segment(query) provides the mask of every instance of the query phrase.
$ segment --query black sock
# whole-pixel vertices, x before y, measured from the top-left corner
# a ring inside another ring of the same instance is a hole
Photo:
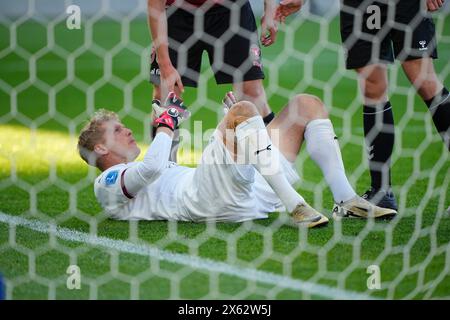
[[[442,137],[447,148],[450,152],[450,129],[449,131],[450,123],[450,97],[449,92],[446,88],[442,88],[444,89],[433,98],[429,100],[424,100],[430,111],[431,112],[433,121],[437,130]]]
[[[273,120],[275,116],[274,112],[271,112],[271,113],[264,117],[263,119],[264,123],[266,126]]]
[[[394,122],[391,103],[389,101],[384,104],[376,105],[365,105],[363,112],[364,134],[368,153],[369,167],[371,178],[371,187],[375,189],[383,189],[388,190],[391,185],[390,160],[392,155],[395,135],[394,132]]]

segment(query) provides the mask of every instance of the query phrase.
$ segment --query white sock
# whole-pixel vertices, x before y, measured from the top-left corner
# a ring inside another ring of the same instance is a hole
[[[282,170],[280,159],[281,155],[279,151],[273,144],[268,133],[261,116],[254,116],[239,124],[236,128],[236,137],[238,145],[238,163],[252,164],[268,183],[280,199],[288,212],[292,212],[299,203],[305,203],[305,200],[299,195],[288,181]]]
[[[312,158],[321,169],[328,184],[333,194],[334,199],[336,203],[344,202],[353,198],[356,194],[354,190],[351,186],[346,176],[340,149],[331,121],[328,119],[316,119],[307,124],[304,135],[308,152]]]

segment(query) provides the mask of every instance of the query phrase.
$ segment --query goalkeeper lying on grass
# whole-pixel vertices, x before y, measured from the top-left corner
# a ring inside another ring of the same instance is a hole
[[[377,207],[357,196],[347,179],[333,127],[322,102],[317,97],[306,95],[296,95],[267,128],[255,106],[247,101],[236,102],[232,93],[228,93],[224,101],[229,110],[218,126],[202,155],[201,162],[197,168],[184,167],[169,161],[173,132],[178,125],[190,115],[180,100],[171,92],[163,106],[153,110],[157,133],[142,162],[133,162],[140,152],[131,131],[123,126],[115,113],[104,110],[98,111],[82,131],[79,137],[78,148],[80,155],[86,162],[99,168],[102,172],[95,181],[95,195],[107,214],[116,219],[168,220],[191,221],[231,221],[238,222],[253,219],[267,218],[269,212],[287,210],[296,224],[311,227],[327,224],[328,219],[307,204],[291,185],[300,180],[293,165],[304,139],[308,151],[314,161],[319,165],[332,192],[336,203],[333,213],[336,219],[344,216],[373,217],[384,217],[394,215],[396,211]]]

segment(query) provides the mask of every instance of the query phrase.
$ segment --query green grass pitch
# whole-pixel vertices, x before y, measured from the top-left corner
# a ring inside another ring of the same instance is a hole
[[[98,236],[144,244],[168,251],[288,277],[300,282],[311,282],[345,291],[363,293],[376,298],[437,298],[450,296],[449,255],[450,217],[441,211],[450,205],[450,169],[448,157],[424,104],[413,92],[398,66],[390,68],[392,101],[398,131],[393,169],[394,190],[403,209],[395,221],[377,221],[369,229],[364,221],[355,219],[308,232],[284,225],[278,227],[279,213],[273,213],[268,220],[242,224],[218,223],[211,235],[209,225],[190,223],[145,222],[133,223],[105,219],[94,197],[92,183],[95,173],[76,157],[74,134],[88,117],[86,106],[104,107],[127,114],[122,121],[132,129],[143,148],[149,140],[147,123],[140,117],[150,111],[151,87],[144,78],[133,86],[130,94],[108,81],[100,84],[92,96],[72,83],[62,86],[54,95],[45,93],[45,88],[57,85],[67,76],[67,63],[73,63],[76,77],[89,85],[101,79],[105,72],[101,48],[109,50],[121,41],[120,23],[101,19],[93,25],[93,41],[101,50],[82,50],[86,26],[78,31],[67,31],[64,20],[54,27],[54,40],[60,50],[37,55],[36,76],[42,81],[16,93],[0,89],[0,212],[6,215],[55,223],[62,227],[82,232],[97,232]],[[9,299],[74,299],[94,297],[101,299],[231,298],[266,299],[330,298],[327,293],[315,294],[244,278],[224,272],[211,272],[148,256],[65,240],[24,226],[12,227],[0,221],[0,273],[15,286],[8,288]],[[275,46],[262,49],[266,75],[265,83],[272,108],[277,111],[296,93],[304,92],[319,95],[330,108],[331,117],[341,142],[344,162],[351,181],[360,194],[369,184],[368,169],[364,164],[362,122],[354,73],[344,70],[340,47],[338,19],[322,25],[312,21],[302,22],[294,33],[287,36],[281,29]],[[184,97],[187,105],[195,111],[191,121],[202,121],[203,130],[214,128],[220,116],[220,101],[229,86],[216,86],[205,57],[201,83],[208,99],[208,109],[197,98],[196,91],[188,88]],[[303,149],[298,165],[302,181],[297,190],[312,204],[328,215],[333,205],[330,191],[323,185],[321,173]],[[146,61],[127,46],[114,53],[111,69],[114,76],[129,84],[139,74],[148,72]],[[29,60],[23,57],[23,51],[13,51],[0,57],[0,79],[13,88],[29,78]],[[17,28],[18,45],[33,54],[47,45],[46,28],[31,20]],[[440,58],[435,64],[438,72],[444,70],[446,86],[450,85],[448,62],[450,55],[450,16],[437,25],[439,33],[446,39],[439,47]],[[133,20],[130,25],[130,40],[139,47],[149,47],[149,37],[145,20]],[[67,290],[66,285],[66,269],[75,259],[83,274],[81,290]],[[383,288],[371,291],[366,288],[367,266],[379,263]],[[0,51],[8,47],[11,41],[8,27],[0,24]],[[76,58],[66,63],[63,56],[76,51]],[[125,112],[124,106],[139,111],[138,115]],[[11,109],[13,99],[17,100],[17,110]],[[29,128],[34,126],[38,129],[34,135]],[[55,110],[49,110],[49,105],[54,103]]]

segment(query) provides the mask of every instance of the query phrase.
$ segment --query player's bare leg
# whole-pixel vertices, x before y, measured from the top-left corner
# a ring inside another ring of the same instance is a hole
[[[266,95],[265,90],[263,86],[262,80],[258,79],[259,80],[254,80],[246,81],[239,83],[233,83],[233,90],[238,101],[244,101],[244,100],[252,102],[256,106],[259,113],[263,118],[267,117],[271,114],[271,110],[268,104]]]
[[[393,151],[395,137],[393,111],[389,100],[387,91],[388,85],[388,77],[386,65],[380,64],[374,64],[357,69],[360,89],[363,94],[364,100],[363,119],[364,129],[371,181],[371,187],[364,193],[363,197],[380,206],[397,210],[397,204],[394,195],[391,190],[391,158]]]
[[[364,102],[365,105],[375,105],[380,103],[384,103],[388,101],[388,96],[387,91],[388,83],[387,66],[382,64],[375,64],[356,69],[356,71],[358,74],[359,85],[360,89],[363,94]]]
[[[448,91],[437,77],[434,67],[432,58],[422,58],[420,59],[410,60],[402,63],[403,69],[406,75],[428,107],[432,115],[434,123],[444,142],[448,149],[450,150],[450,99]]]
[[[443,85],[437,76],[434,67],[432,58],[424,58],[422,59],[418,59],[406,61],[402,63],[402,67],[406,75],[411,83],[416,89],[418,93],[424,100],[428,100],[433,98],[437,93],[443,89]]]

